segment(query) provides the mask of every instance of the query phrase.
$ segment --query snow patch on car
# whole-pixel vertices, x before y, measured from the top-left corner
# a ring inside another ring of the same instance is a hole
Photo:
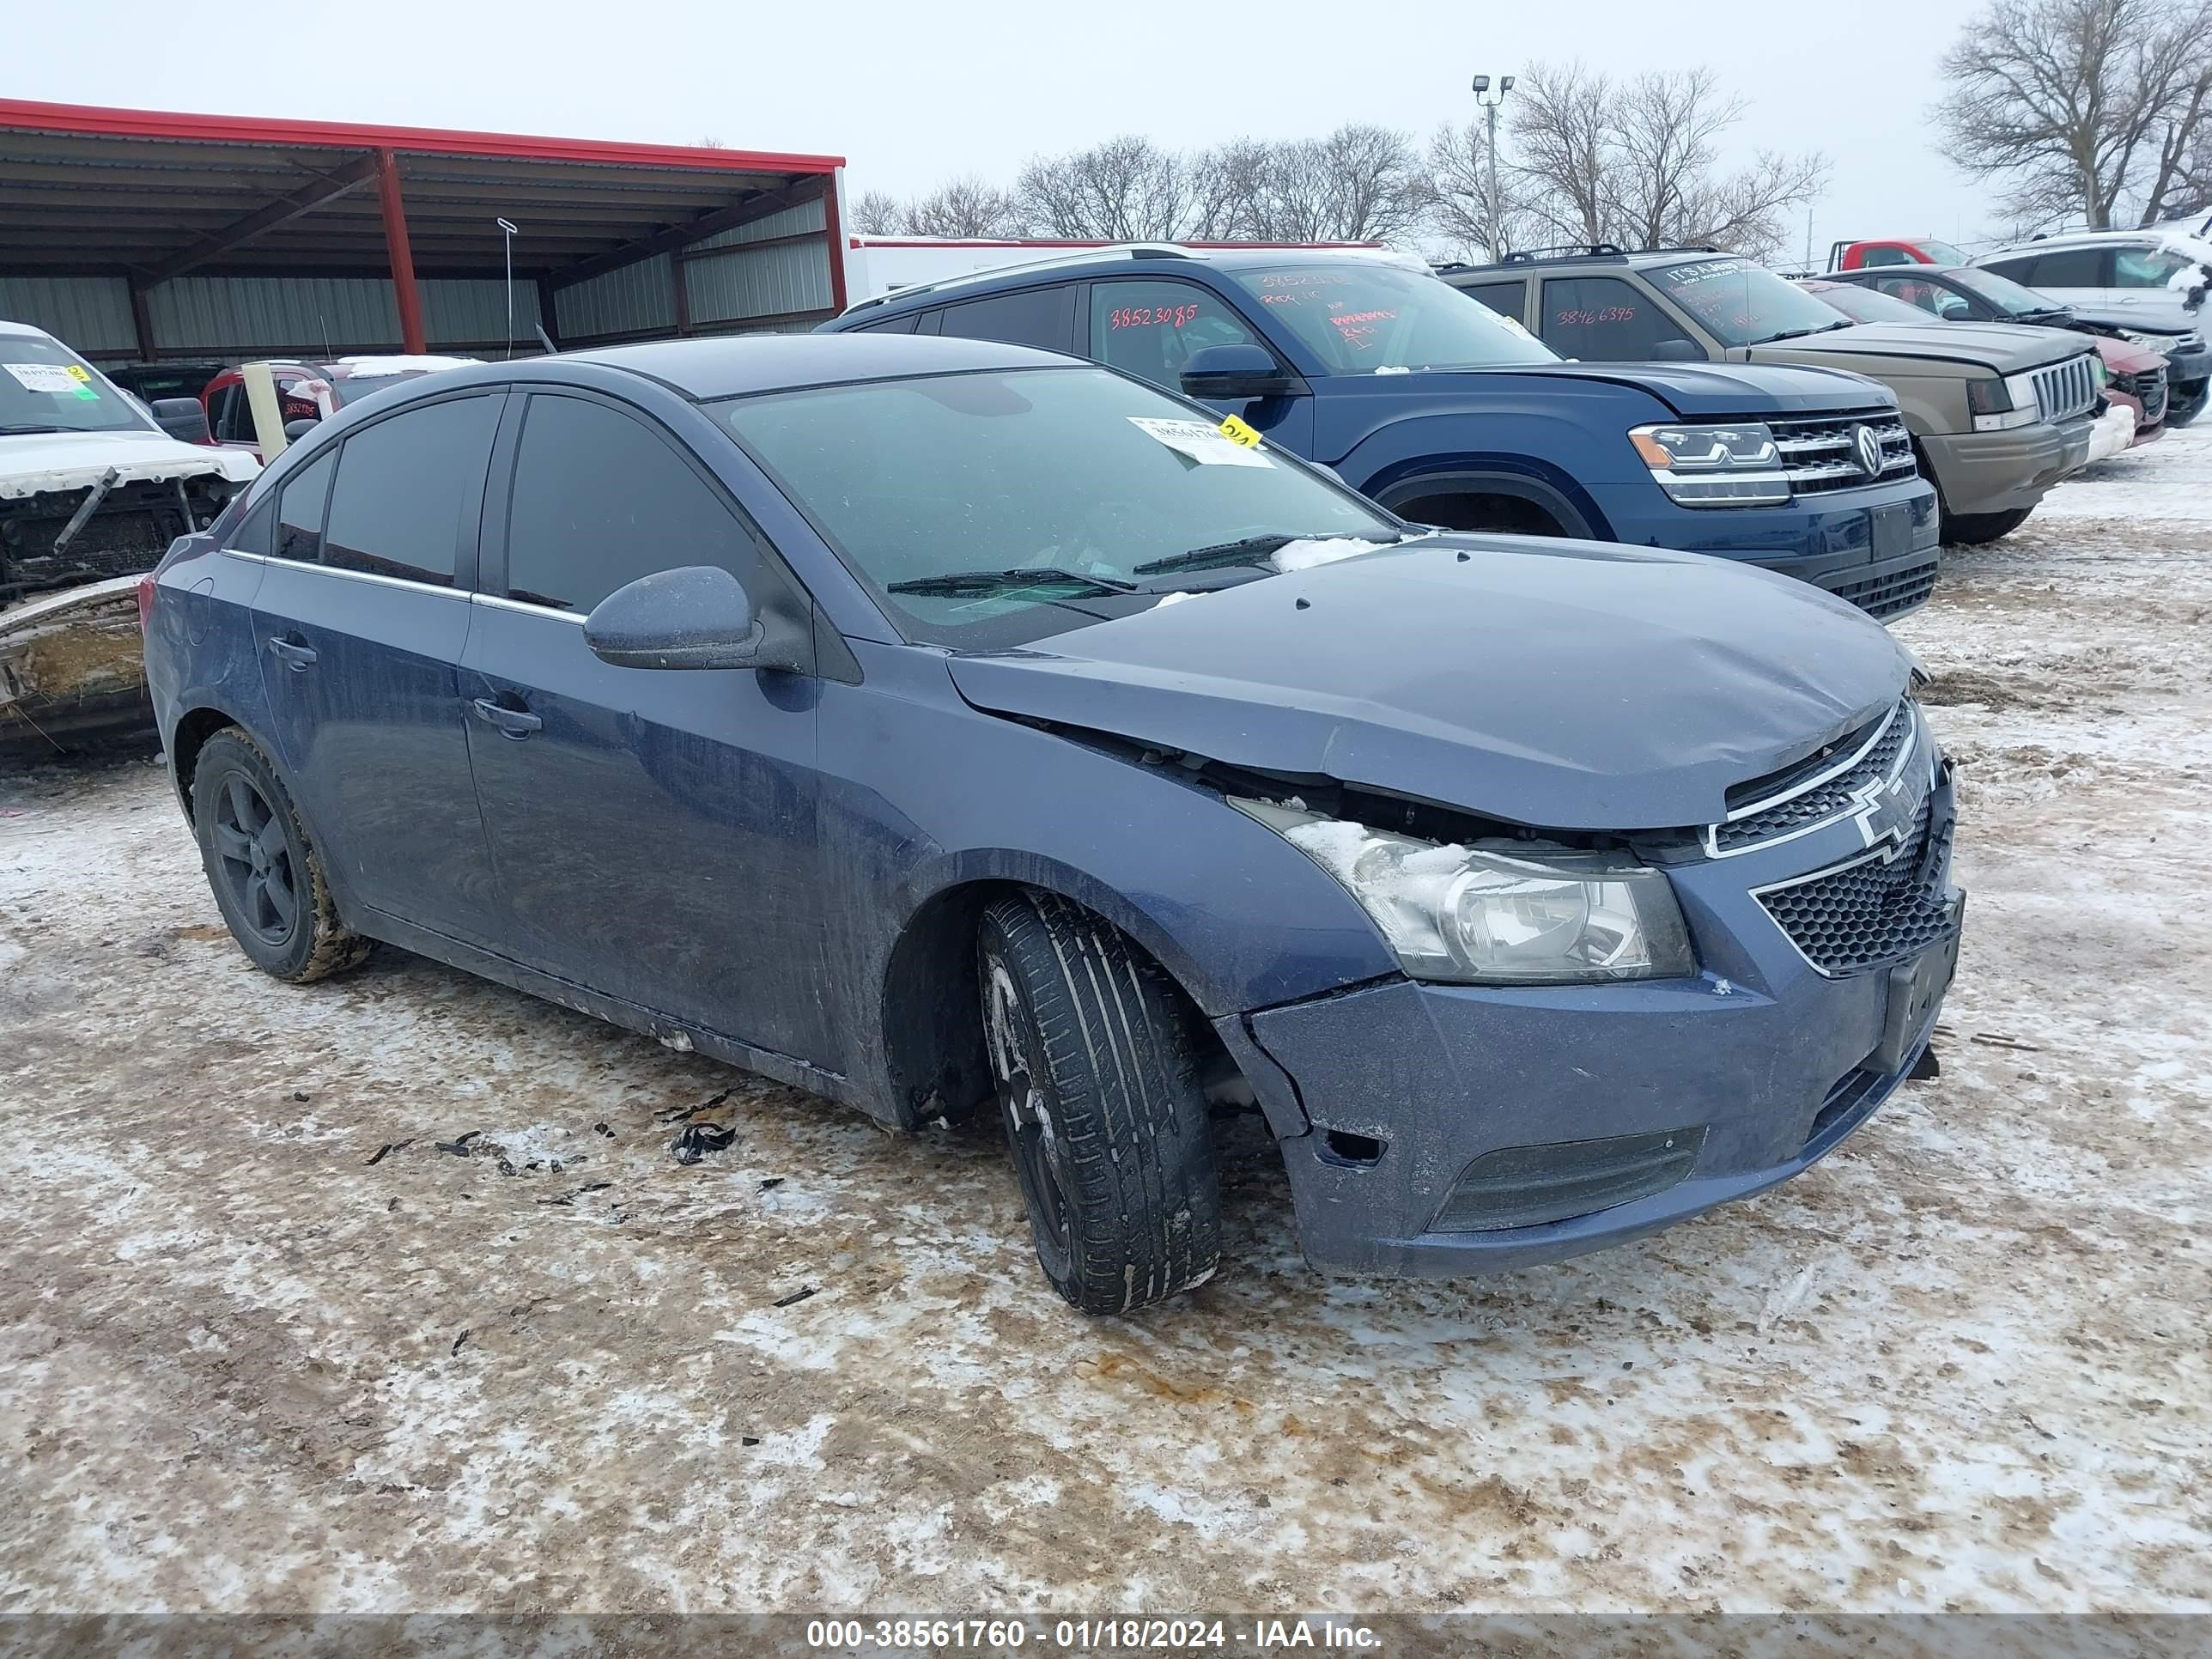
[[[1285,544],[1270,556],[1276,570],[1286,574],[1314,568],[1363,554],[1391,544],[1355,538],[1303,539]]]

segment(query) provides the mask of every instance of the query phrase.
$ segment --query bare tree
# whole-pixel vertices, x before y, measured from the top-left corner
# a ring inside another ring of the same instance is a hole
[[[1431,138],[1426,155],[1427,178],[1424,194],[1430,228],[1460,257],[1496,259],[1532,240],[1535,224],[1522,199],[1521,173],[1504,156],[1491,157],[1486,121],[1475,120],[1462,127],[1441,125]]]
[[[1547,231],[1580,244],[1611,242],[1631,247],[1711,244],[1766,259],[1785,246],[1787,210],[1816,196],[1827,182],[1828,161],[1818,153],[1792,155],[1765,152],[1735,172],[1722,171],[1722,141],[1745,112],[1744,100],[1724,94],[1711,71],[1649,72],[1619,82],[1577,64],[1532,66],[1511,119],[1518,160],[1512,171],[1530,216]]]
[[[1140,135],[1125,135],[1085,149],[1055,157],[1035,157],[1022,169],[1012,194],[1017,213],[1028,230],[1048,236],[1125,241],[1176,239],[1188,234],[1199,198],[1192,161]]]
[[[1933,111],[1941,153],[1976,179],[2004,181],[2000,205],[2016,222],[2029,226],[2081,217],[2091,228],[2106,228],[2134,211],[2145,225],[2166,216],[2169,195],[2186,192],[2190,155],[2212,97],[2212,0],[1993,0],[1942,60],[1948,91]]]
[[[1021,219],[1012,198],[978,177],[969,175],[951,181],[907,204],[900,217],[898,229],[908,234],[957,238],[1001,237],[1020,234]]]
[[[851,229],[858,234],[879,235],[896,234],[902,227],[906,210],[896,198],[882,191],[869,191],[863,193],[848,204],[847,210]]]
[[[1572,63],[1561,66],[1534,64],[1521,82],[1521,95],[1514,106],[1510,123],[1519,160],[1516,173],[1526,183],[1531,214],[1543,230],[1586,246],[1607,240],[1613,215],[1613,123],[1619,96],[1610,78]]]

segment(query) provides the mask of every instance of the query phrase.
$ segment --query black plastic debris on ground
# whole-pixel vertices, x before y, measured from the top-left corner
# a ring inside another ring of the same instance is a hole
[[[365,1167],[374,1167],[392,1153],[412,1145],[412,1137],[397,1141],[386,1143],[367,1161]]]
[[[759,1184],[759,1190],[763,1192],[770,1191],[782,1185],[786,1177],[770,1177],[763,1179]]]
[[[807,1286],[776,1300],[771,1304],[778,1308],[790,1307],[817,1294],[817,1287]]]
[[[449,1141],[439,1141],[434,1143],[435,1150],[456,1156],[465,1158],[471,1155],[468,1144],[483,1133],[477,1130],[471,1130]]]
[[[736,1132],[733,1127],[695,1122],[685,1124],[672,1142],[671,1150],[678,1164],[688,1165],[696,1164],[706,1155],[726,1150],[735,1140]]]
[[[729,1098],[730,1091],[725,1090],[696,1104],[657,1114],[658,1120],[663,1123],[671,1123],[683,1121],[719,1107]]]

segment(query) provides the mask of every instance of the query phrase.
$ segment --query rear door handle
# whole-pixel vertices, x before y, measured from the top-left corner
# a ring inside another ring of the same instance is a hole
[[[504,735],[519,740],[539,730],[543,724],[541,718],[525,710],[509,708],[489,699],[477,699],[472,702],[472,708],[478,717],[501,731]]]
[[[301,672],[317,661],[317,653],[312,647],[276,637],[270,637],[264,642],[271,653],[295,672]]]

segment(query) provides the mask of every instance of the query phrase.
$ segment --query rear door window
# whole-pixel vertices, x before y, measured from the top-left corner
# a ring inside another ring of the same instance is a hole
[[[1164,388],[1178,389],[1182,368],[1194,351],[1212,344],[1260,343],[1255,334],[1221,296],[1199,285],[1178,281],[1133,280],[1097,283],[1091,291],[1089,356]]]
[[[314,563],[319,557],[320,540],[337,453],[335,447],[316,457],[282,486],[273,556],[285,559]]]
[[[910,313],[867,325],[855,331],[886,333],[911,333],[915,331],[919,313]]]
[[[2090,288],[2107,285],[2104,276],[2105,252],[2094,247],[2057,251],[1998,263],[1990,268],[2033,288]]]
[[[1542,339],[1564,356],[1587,362],[1632,362],[1649,360],[1661,341],[1687,341],[1689,337],[1663,313],[1652,297],[1617,277],[1552,277],[1543,284]]]
[[[1526,303],[1527,283],[1525,279],[1462,287],[1462,290],[1479,301],[1494,312],[1517,323],[1522,320]]]
[[[938,313],[942,335],[1018,344],[1064,352],[1073,351],[1073,283],[1023,289],[945,307]]]
[[[2165,289],[2176,273],[2192,269],[2195,263],[2183,255],[2154,248],[2122,247],[2116,249],[2113,286],[2129,289]]]
[[[332,567],[445,586],[454,586],[465,509],[478,501],[501,398],[477,395],[411,408],[350,434],[343,446],[329,508],[324,562]]]
[[[763,558],[752,532],[675,445],[639,419],[594,400],[540,393],[532,398],[520,439],[508,513],[507,598],[580,615],[587,613],[611,592],[636,579],[678,566],[719,565],[745,584],[757,606],[763,601]]]

